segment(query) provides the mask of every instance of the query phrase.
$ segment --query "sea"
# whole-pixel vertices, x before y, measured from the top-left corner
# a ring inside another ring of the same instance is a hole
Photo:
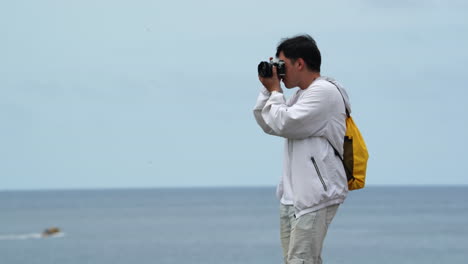
[[[174,264],[178,263],[211,264],[283,264],[279,236],[278,204],[273,187],[234,188],[186,188],[87,190],[15,191],[0,191],[0,264],[88,264]],[[406,263],[410,264],[421,263],[468,263],[468,186],[454,186],[369,186],[364,189],[350,192],[346,201],[341,206],[329,229],[322,254],[323,263],[358,263],[363,264]],[[58,227],[61,231],[50,236],[42,236],[43,229]]]

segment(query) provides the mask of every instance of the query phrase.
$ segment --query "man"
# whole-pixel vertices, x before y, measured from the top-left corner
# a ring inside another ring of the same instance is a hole
[[[286,88],[300,87],[287,102],[282,92],[276,67],[273,67],[273,76],[269,78],[258,76],[264,87],[258,97],[254,112],[255,119],[265,133],[285,138],[283,169],[281,180],[277,188],[277,196],[280,200],[280,232],[285,264],[314,263],[322,263],[321,254],[323,242],[329,225],[335,215],[339,205],[345,200],[348,192],[346,175],[340,157],[343,153],[343,143],[346,127],[345,121],[346,115],[345,105],[350,109],[347,95],[344,89],[332,79],[320,75],[321,55],[314,39],[307,34],[283,40],[277,48],[276,57],[285,62],[285,75],[281,78]]]

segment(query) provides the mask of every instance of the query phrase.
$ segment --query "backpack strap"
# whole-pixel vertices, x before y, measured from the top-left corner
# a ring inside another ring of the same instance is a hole
[[[346,116],[349,117],[350,117],[350,114],[346,106],[345,100],[343,95],[340,89],[335,83],[331,81],[326,79],[329,82],[335,86],[338,90],[343,100],[343,101],[345,108]],[[327,140],[334,150],[335,154],[335,155],[339,156],[339,157],[343,162],[343,157],[335,147],[330,141],[327,137]],[[344,153],[343,154],[344,156]]]
[[[347,117],[350,117],[350,113],[347,107],[346,108],[346,103],[344,97],[340,88],[333,82],[329,80],[326,80],[335,86],[340,93],[341,96],[343,100],[343,102],[345,106],[345,110]]]

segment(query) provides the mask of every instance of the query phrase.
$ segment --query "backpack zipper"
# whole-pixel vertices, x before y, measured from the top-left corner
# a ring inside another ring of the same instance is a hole
[[[320,171],[316,162],[314,158],[315,157],[311,157],[312,162],[316,170],[318,176],[322,184],[325,191],[327,191],[327,187],[321,175]]]

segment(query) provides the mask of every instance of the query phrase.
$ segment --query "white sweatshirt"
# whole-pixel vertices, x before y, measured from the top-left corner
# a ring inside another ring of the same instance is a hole
[[[335,204],[343,203],[348,191],[346,175],[340,157],[336,155],[331,142],[342,156],[342,149],[346,126],[345,121],[346,117],[345,106],[351,112],[347,94],[343,87],[331,78],[321,76],[316,79],[307,89],[299,90],[286,102],[283,94],[278,92],[269,93],[264,87],[259,95],[254,110],[254,115],[257,122],[266,133],[286,138],[284,150],[283,173],[277,188],[277,196],[283,204],[295,205],[296,217]]]

